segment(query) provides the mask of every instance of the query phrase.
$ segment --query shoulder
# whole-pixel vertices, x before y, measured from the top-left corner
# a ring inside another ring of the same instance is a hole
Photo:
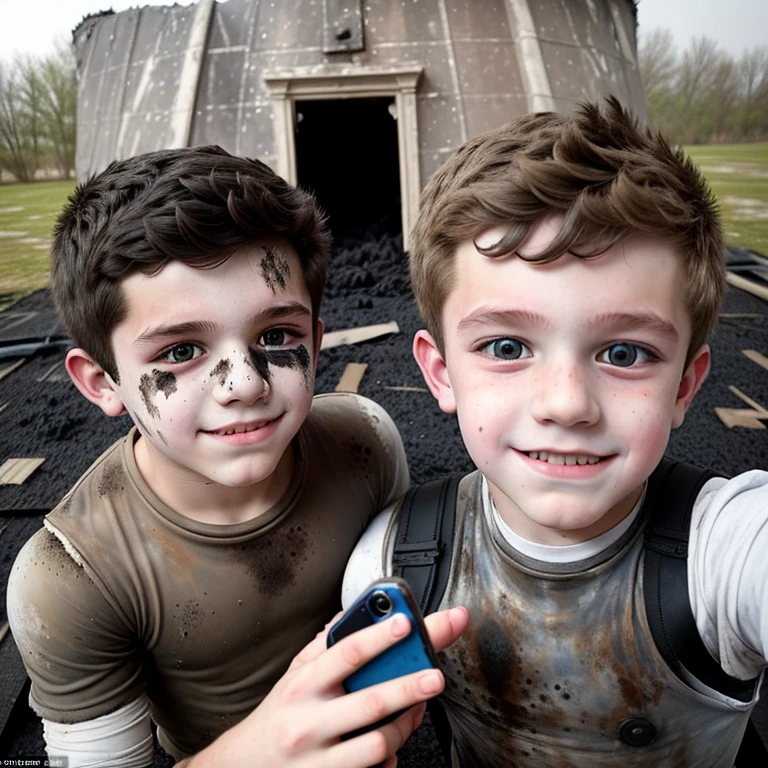
[[[356,452],[383,452],[387,455],[405,456],[401,437],[393,420],[384,408],[368,398],[352,393],[330,393],[315,396],[312,409],[302,429],[305,436],[311,438],[320,438],[328,444],[336,443],[346,446]]]
[[[694,504],[691,521],[690,540],[693,553],[699,561],[703,558],[721,561],[725,558],[732,557],[742,560],[752,551],[757,541],[768,541],[768,472],[754,469],[730,479],[715,477],[704,484]]]
[[[768,548],[768,471],[753,470],[729,479],[718,477],[709,480],[702,488],[694,505],[691,523],[688,565],[689,593],[697,626],[706,645],[728,673],[744,679],[757,675],[768,659],[768,559],[764,556]]]
[[[727,510],[730,524],[736,523],[736,515],[741,521],[752,520],[758,522],[768,518],[768,472],[760,470],[751,470],[731,478],[715,477],[706,482],[699,493],[694,506],[694,520],[697,528],[713,523]]]
[[[127,464],[134,461],[132,448],[136,433],[135,426],[129,433],[116,441],[103,452],[78,479],[72,487],[46,518],[54,520],[91,513],[98,522],[98,510],[118,494],[123,494],[132,484],[130,479],[131,469]]]
[[[314,420],[335,421],[341,424],[362,425],[374,431],[381,430],[396,430],[393,420],[384,408],[374,401],[355,393],[327,393],[314,396],[310,419]]]

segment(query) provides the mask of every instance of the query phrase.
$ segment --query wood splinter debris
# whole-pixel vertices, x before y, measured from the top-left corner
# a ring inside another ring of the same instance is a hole
[[[335,389],[338,392],[358,392],[359,385],[368,366],[366,363],[348,363],[344,372]]]
[[[9,458],[0,467],[0,485],[20,485],[46,460],[44,458]]]
[[[393,321],[388,323],[364,326],[336,331],[326,333],[323,337],[321,345],[321,349],[325,349],[341,345],[353,344],[374,339],[384,335],[395,333],[399,333],[399,326]]]

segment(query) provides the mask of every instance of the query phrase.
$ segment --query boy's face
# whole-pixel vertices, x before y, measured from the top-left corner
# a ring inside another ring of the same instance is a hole
[[[289,243],[279,241],[243,248],[215,269],[196,269],[175,260],[155,275],[132,274],[122,284],[129,312],[111,335],[120,380],[111,385],[143,435],[139,464],[151,485],[166,487],[165,498],[174,496],[173,484],[211,483],[232,487],[245,487],[270,478],[310,409],[321,326],[313,327],[311,304],[299,260]]]
[[[457,413],[462,434],[471,458],[489,481],[493,498],[504,520],[521,536],[540,543],[565,544],[586,540],[608,530],[626,516],[639,497],[643,484],[664,453],[671,428],[681,425],[685,411],[709,369],[709,349],[700,349],[683,375],[691,325],[684,304],[684,275],[681,260],[664,240],[635,237],[617,245],[597,259],[584,260],[567,253],[548,265],[532,265],[515,256],[493,259],[482,256],[470,241],[457,248],[456,281],[443,310],[445,353],[442,357],[427,332],[418,332],[413,351],[443,411]],[[540,222],[518,252],[535,255],[554,236],[559,219]],[[480,245],[490,245],[501,237],[501,230],[480,237]]]

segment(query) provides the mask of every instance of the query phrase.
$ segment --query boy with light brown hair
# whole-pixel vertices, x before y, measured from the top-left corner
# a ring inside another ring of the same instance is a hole
[[[437,694],[444,684],[439,670],[423,672],[345,697],[340,683],[351,671],[410,631],[402,616],[324,652],[322,637],[312,640],[337,611],[343,570],[356,540],[374,514],[404,491],[409,480],[402,443],[392,420],[373,402],[352,394],[312,395],[323,326],[319,312],[329,253],[329,233],[312,196],[284,181],[261,162],[233,156],[216,146],[159,151],[116,162],[77,189],[56,224],[50,283],[57,307],[76,347],[67,353],[66,370],[81,393],[111,418],[127,413],[135,425],[91,466],[20,552],[8,584],[8,619],[31,680],[30,704],[43,720],[48,754],[67,758],[69,766],[149,766],[155,754],[152,721],[167,753],[196,765],[360,768],[388,760],[416,725],[423,709],[417,706],[381,728],[346,741],[340,737]],[[467,618],[460,611],[442,615],[432,626],[438,648],[456,638]]]
[[[457,415],[463,440],[477,469],[459,482],[448,582],[438,606],[466,605],[471,626],[445,655],[447,684],[442,700],[451,726],[454,767],[732,766],[768,660],[768,473],[757,469],[729,480],[713,476],[694,494],[689,532],[686,595],[705,654],[723,682],[718,689],[684,668],[674,672],[657,647],[644,600],[644,547],[649,547],[654,511],[667,501],[661,466],[671,429],[679,427],[711,364],[707,339],[716,321],[724,291],[724,243],[713,195],[692,162],[609,98],[604,105],[580,104],[573,114],[529,114],[464,144],[425,185],[410,254],[413,290],[427,328],[416,333],[412,351],[441,410]],[[345,604],[371,578],[393,572],[400,511],[381,513],[361,540],[347,568],[343,596]]]

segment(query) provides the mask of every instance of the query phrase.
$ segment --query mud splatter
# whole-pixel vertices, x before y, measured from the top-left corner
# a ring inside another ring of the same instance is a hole
[[[281,368],[292,368],[301,370],[305,383],[308,387],[314,384],[311,369],[311,357],[308,351],[304,345],[298,345],[297,347],[283,350],[274,350],[266,351],[266,356],[268,363]]]
[[[152,401],[157,392],[162,392],[167,400],[170,395],[176,391],[176,376],[171,372],[158,370],[154,368],[151,374],[143,374],[140,379],[139,390],[148,412],[154,418],[159,417],[159,410]]]
[[[110,460],[103,464],[97,490],[100,499],[123,491],[124,489],[125,474],[122,465],[117,461]]]
[[[281,250],[276,246],[267,244],[264,248],[265,254],[262,259],[260,266],[263,279],[272,292],[276,293],[278,287],[284,289],[290,274],[290,267],[288,262]]]
[[[495,696],[503,697],[507,691],[507,687],[511,676],[511,669],[515,662],[516,654],[502,626],[495,619],[487,618],[478,628],[476,639],[477,656],[481,672],[486,681],[489,692]]]
[[[198,601],[189,600],[181,604],[176,604],[179,610],[178,614],[173,615],[179,622],[179,634],[181,638],[186,638],[193,632],[199,629],[202,623],[203,613]]]
[[[224,385],[228,376],[232,369],[232,362],[228,359],[222,359],[217,364],[210,372],[209,376],[218,380],[219,384]]]
[[[361,444],[356,437],[352,437],[348,444],[348,449],[351,461],[350,468],[360,470],[364,475],[368,473],[373,452],[370,446]]]
[[[278,529],[260,539],[256,544],[244,544],[232,554],[243,562],[257,582],[257,589],[264,595],[270,598],[278,597],[296,583],[296,576],[306,562],[309,552],[309,536],[302,526],[298,525],[283,529]]]

